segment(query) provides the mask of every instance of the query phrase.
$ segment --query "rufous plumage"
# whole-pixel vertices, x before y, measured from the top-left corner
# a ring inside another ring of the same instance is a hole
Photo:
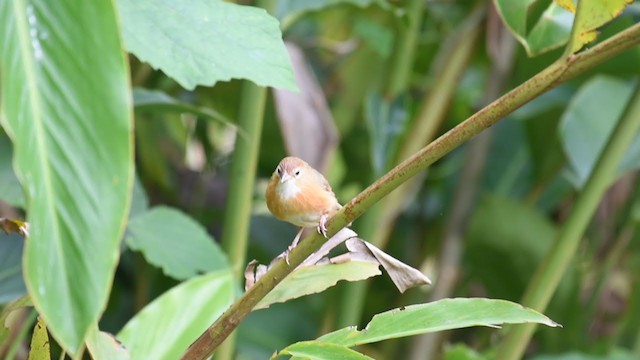
[[[341,207],[331,187],[325,177],[300,158],[290,156],[282,159],[276,168],[269,182],[266,192],[266,203],[270,211],[276,218],[293,224],[302,228],[289,248],[289,251],[295,247],[304,228],[317,227],[318,231],[326,237],[326,221],[337,212]]]

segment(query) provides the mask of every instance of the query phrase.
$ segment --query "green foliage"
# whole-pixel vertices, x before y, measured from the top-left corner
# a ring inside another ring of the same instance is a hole
[[[372,262],[356,261],[353,261],[344,263],[319,265],[320,266],[303,267],[293,272],[256,305],[255,309],[265,308],[275,303],[288,301],[302,296],[321,292],[334,285],[340,280],[353,281],[363,280],[381,274],[378,264]]]
[[[270,86],[292,90],[296,89],[287,54],[282,42],[278,22],[263,10],[253,7],[236,5],[220,0],[207,1],[203,0],[192,1],[188,5],[159,0],[152,1],[118,0],[117,4],[122,21],[122,31],[126,48],[141,60],[164,72],[187,89],[192,89],[199,85],[212,86],[219,81],[227,81],[233,78],[251,80],[262,86]]]
[[[535,311],[507,301],[476,298],[454,298],[440,300],[426,304],[412,305],[377,314],[362,331],[352,327],[341,329],[322,336],[318,340],[322,342],[334,343],[346,346],[354,346],[394,338],[431,332],[475,326],[496,326],[502,324],[511,324],[529,322],[535,322],[554,327],[560,326],[543,315]]]
[[[26,246],[23,265],[26,283],[33,303],[55,337],[66,350],[73,354],[79,350],[91,325],[96,323],[105,307],[119,254],[119,245],[129,205],[133,173],[131,108],[125,60],[121,47],[113,6],[109,1],[73,4],[69,2],[58,3],[51,9],[47,1],[22,2],[6,2],[0,3],[0,22],[2,26],[3,49],[0,60],[2,107],[2,126],[14,143],[14,168],[25,192],[28,220],[33,226]]]
[[[572,174],[571,178],[576,186],[582,187],[589,177],[598,157],[626,108],[633,90],[634,84],[626,81],[610,77],[597,76],[586,82],[575,94],[563,115],[560,126],[560,131],[564,149],[571,166]],[[626,153],[618,170],[619,176],[640,166],[640,136],[635,141]]]
[[[166,275],[179,280],[185,280],[201,273],[206,273],[228,268],[229,264],[224,254],[207,233],[205,229],[186,215],[177,210],[165,207],[156,207],[151,210],[132,218],[129,222],[126,240],[127,244],[132,250],[141,251],[149,263],[161,267]]]
[[[123,328],[116,336],[130,353],[132,359],[144,358],[163,359],[177,359],[199,334],[203,332],[209,324],[227,309],[234,296],[234,284],[231,272],[226,269],[193,278],[173,288],[165,293],[136,314]]]

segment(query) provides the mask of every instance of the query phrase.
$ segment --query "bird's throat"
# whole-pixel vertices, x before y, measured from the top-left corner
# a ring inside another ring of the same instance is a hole
[[[296,196],[300,191],[301,190],[294,181],[286,181],[282,183],[281,182],[277,188],[277,192],[280,198],[284,200],[287,200],[292,198]]]

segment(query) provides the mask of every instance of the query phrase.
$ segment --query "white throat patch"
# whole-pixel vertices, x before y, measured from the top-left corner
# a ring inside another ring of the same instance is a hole
[[[287,181],[284,181],[286,182],[280,184],[277,188],[278,195],[284,200],[289,199],[294,197],[300,192],[300,188],[295,184],[295,181],[291,180]]]

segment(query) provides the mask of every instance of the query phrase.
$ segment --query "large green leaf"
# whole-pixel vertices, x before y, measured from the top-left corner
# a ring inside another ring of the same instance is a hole
[[[294,359],[317,360],[332,360],[336,359],[345,360],[374,360],[372,358],[350,349],[344,346],[335,344],[311,341],[304,342],[299,342],[290,346],[283,350],[278,355],[278,357],[282,355],[290,355],[294,356]],[[272,359],[276,357],[275,355]]]
[[[32,335],[32,339],[31,341],[28,359],[31,360],[47,360],[51,359],[49,338],[46,326],[44,322],[39,318],[36,323]]]
[[[504,324],[514,324],[534,322],[553,327],[560,326],[547,317],[533,310],[509,301],[478,298],[456,298],[441,300],[425,304],[412,305],[395,309],[375,315],[362,331],[353,326],[335,331],[318,338],[318,341],[332,343],[350,347],[353,346],[395,338],[439,331],[476,326],[494,326]]]
[[[119,255],[118,247],[129,205],[133,175],[130,97],[127,68],[121,47],[118,28],[112,3],[106,0],[82,1],[13,0],[0,2],[0,62],[2,105],[0,121],[14,143],[14,165],[17,176],[25,190],[28,220],[31,224],[31,234],[26,243],[24,261],[25,280],[33,302],[52,334],[68,353],[75,354],[84,340],[91,325],[96,323],[105,306]]]
[[[495,6],[506,25],[526,50],[530,56],[538,55],[562,46],[570,41],[570,53],[574,53],[581,49],[584,45],[596,39],[597,34],[596,30],[619,15],[622,11],[632,0],[612,0],[608,1],[596,0],[579,0],[578,15],[574,15],[576,11],[575,6],[572,0],[562,0],[550,1],[542,13],[536,18],[532,18],[534,6],[539,6],[543,3],[538,0],[494,0]],[[575,30],[571,31],[575,21]]]
[[[551,1],[543,12],[538,18],[531,18],[534,6],[539,5],[540,1],[536,0],[494,0],[495,6],[508,29],[510,30],[526,50],[529,56],[534,56],[556,48],[561,46],[567,42],[569,38],[574,17],[570,11],[560,6],[555,2]]]
[[[117,337],[129,351],[132,359],[177,359],[198,336],[230,306],[234,296],[234,281],[231,271],[224,270],[194,278],[173,288],[148,305],[139,312],[126,324]]]
[[[164,72],[186,88],[191,89],[198,85],[212,86],[219,81],[226,81],[234,78],[251,80],[259,85],[295,90],[296,86],[289,58],[283,43],[278,21],[262,9],[248,6],[242,6],[220,0],[196,0],[185,2],[166,0],[117,0],[117,4],[122,20],[123,37],[127,50],[136,55],[139,59]]]
[[[570,52],[574,53],[581,49],[584,45],[589,43],[595,40],[597,35],[596,29],[607,23],[619,15],[626,6],[634,1],[632,0],[610,0],[606,1],[598,0],[580,0],[578,3],[576,19],[570,42],[571,44]]]
[[[165,274],[179,280],[187,279],[201,273],[228,268],[229,264],[224,254],[202,226],[178,210],[165,207],[157,207],[131,219],[128,226],[128,235],[126,239],[128,246],[134,250],[141,250],[148,262],[162,268]]]
[[[93,328],[90,332],[86,342],[87,349],[93,360],[130,360],[131,358],[126,348],[121,344],[118,341],[114,336],[108,333],[101,331],[97,328]]]
[[[623,113],[632,94],[633,84],[627,81],[605,76],[596,76],[584,84],[574,96],[562,117],[560,127],[561,140],[571,167],[571,179],[576,187],[582,187],[588,179],[595,164],[610,136],[616,124]],[[640,168],[640,137],[636,137],[622,160],[618,171],[618,175],[633,169]]]
[[[0,200],[4,201],[16,207],[24,207],[24,195],[20,186],[20,184],[13,171],[11,163],[13,151],[9,140],[4,135],[0,134]]]
[[[330,287],[335,285],[338,281],[360,281],[381,274],[378,263],[366,261],[350,261],[348,262],[333,264],[321,264],[310,266],[304,266],[296,269],[281,282],[256,305],[254,309],[266,308],[275,303],[283,302],[303,296],[315,293],[319,293]]]

